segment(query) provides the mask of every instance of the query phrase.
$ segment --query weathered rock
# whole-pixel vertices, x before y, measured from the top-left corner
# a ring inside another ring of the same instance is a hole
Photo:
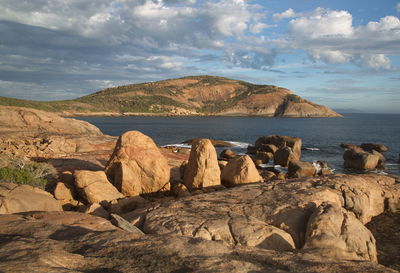
[[[221,184],[220,180],[220,176],[221,172],[218,165],[217,154],[215,149],[210,140],[206,139],[201,139],[193,142],[191,152],[189,159],[188,164],[185,169],[184,178],[184,183],[188,189],[192,191],[192,190],[205,187],[213,186]]]
[[[378,156],[379,158],[378,162],[376,167],[380,169],[384,169],[385,168],[384,165],[385,161],[386,163],[386,159],[383,155],[383,154],[375,150],[372,150],[371,153]]]
[[[96,172],[84,170],[79,170],[74,172],[75,182],[76,188],[82,197],[90,204],[95,203],[99,203],[103,201],[110,201],[116,199],[122,198],[125,196],[119,192],[107,179],[106,174],[102,171],[96,171]]]
[[[127,196],[133,196],[145,193],[151,193],[164,190],[169,190],[170,168],[166,159],[161,153],[151,138],[137,131],[130,131],[121,135],[118,140],[112,156],[106,166],[105,170],[107,175],[118,190]]]
[[[65,134],[76,135],[102,135],[101,131],[93,125],[87,122],[69,118],[64,118],[55,114],[38,110],[19,107],[0,106],[0,128],[2,132],[24,132],[31,135],[41,133]]]
[[[130,233],[120,230],[104,219],[84,214],[59,212],[58,214],[0,215],[0,239],[7,247],[0,247],[0,271],[5,272],[116,272],[222,272],[299,272],[352,273],[361,272],[370,273],[397,272],[385,267],[364,261],[352,261],[336,260],[309,254],[286,252],[281,252],[246,246],[227,247],[217,241],[212,241],[195,238],[172,235],[140,235]]]
[[[111,213],[111,223],[116,226],[127,232],[136,234],[140,235],[144,235],[144,233],[138,228],[130,223],[122,217],[116,214]]]
[[[140,196],[130,196],[132,197],[128,197],[116,200],[111,201],[110,204],[109,209],[110,213],[123,214],[145,206],[149,204],[151,202]]]
[[[178,228],[181,223],[185,226],[178,232],[182,235],[210,240],[221,241],[228,245],[234,246],[238,245],[255,246],[266,249],[270,249],[283,251],[290,250],[295,248],[292,237],[287,233],[252,217],[246,217],[242,215],[228,212],[224,214],[215,213],[214,211],[210,211],[206,215],[201,212],[193,214],[186,212],[180,214],[179,218],[170,218],[170,220],[174,219],[176,223],[169,227],[165,227],[162,219],[154,221],[152,213],[148,214],[146,218],[151,217],[145,223],[143,228],[146,233],[166,233],[170,231],[170,228]],[[169,209],[168,213],[173,215],[173,209]]]
[[[263,180],[259,174],[257,170],[255,165],[252,160],[248,155],[244,155],[246,156],[241,156],[234,159],[231,159],[222,171],[221,178],[223,185],[228,186],[232,186],[249,183],[262,182]]]
[[[22,212],[37,211],[62,211],[61,205],[54,198],[51,194],[38,188],[33,187],[28,185],[20,185],[12,183],[0,183],[0,214],[9,214]]]
[[[261,144],[259,147],[258,151],[270,153],[274,154],[278,149],[278,147],[272,144]]]
[[[225,149],[220,153],[220,157],[227,160],[235,158],[238,155],[235,152],[230,149]]]
[[[373,218],[372,218],[371,222],[367,223],[366,226],[371,232],[375,238],[377,247],[378,257],[378,263],[387,266],[400,272],[400,255],[399,251],[400,247],[400,225],[397,223],[400,223],[400,212],[395,213],[386,211],[386,212]]]
[[[245,153],[250,154],[255,154],[257,150],[254,146],[250,145],[247,147],[247,152]]]
[[[58,182],[55,187],[54,192],[54,197],[58,200],[62,200],[71,201],[76,199],[77,195],[77,193],[75,188],[73,185],[62,182]]]
[[[265,172],[264,170],[261,174],[261,175],[264,179],[265,180],[274,179],[272,178],[276,177],[276,174],[274,172],[266,170]]]
[[[349,168],[361,170],[372,170],[377,168],[380,159],[380,155],[373,154],[366,152],[361,151],[357,150],[349,149],[344,152],[343,156],[344,162],[344,166],[345,168]]]
[[[109,215],[109,213],[105,210],[103,206],[102,206],[98,203],[94,203],[86,206],[84,206],[78,211],[95,216],[101,217],[107,219],[108,219]]]
[[[171,192],[174,196],[179,197],[186,197],[191,195],[189,191],[185,185],[181,183],[175,183],[171,185]]]
[[[184,160],[179,167],[180,177],[183,180],[186,168],[188,164],[188,160]]]
[[[297,178],[312,177],[316,175],[317,174],[317,170],[313,164],[309,162],[294,161],[290,161],[289,163],[288,170],[288,177],[291,178]]]
[[[265,152],[257,151],[255,155],[255,159],[257,160],[261,160],[262,162],[262,164],[266,164],[270,161],[269,160],[274,158],[274,155],[270,152]]]
[[[275,165],[279,165],[285,167],[287,167],[291,161],[297,161],[301,159],[294,153],[290,147],[285,147],[287,146],[280,148],[275,152],[274,157],[274,163]]]
[[[274,145],[279,148],[281,148],[287,146],[291,148],[293,152],[299,160],[301,157],[301,151],[302,141],[300,138],[287,136],[269,135],[268,136],[264,136],[257,139],[255,144],[256,150],[260,150],[263,144],[270,144]]]
[[[297,248],[301,248],[304,244],[306,229],[310,216],[314,213],[316,208],[324,202],[328,202],[344,208],[352,213],[364,224],[371,220],[371,218],[382,213],[386,207],[400,208],[400,184],[396,184],[395,179],[382,175],[371,174],[354,176],[348,175],[336,175],[284,181],[274,181],[267,183],[258,183],[236,187],[226,190],[194,196],[149,210],[145,219],[144,226],[149,228],[146,232],[161,234],[172,232],[176,234],[183,234],[190,235],[192,231],[200,227],[205,220],[212,219],[224,219],[227,213],[236,213],[248,217],[250,216],[288,232],[292,237]],[[191,227],[185,231],[189,225]]]
[[[340,143],[340,147],[344,149],[351,149],[356,150],[360,147],[356,146],[358,145],[346,143],[342,143],[341,145]]]
[[[280,180],[285,180],[287,177],[286,173],[283,172],[279,172],[276,176],[277,179]]]
[[[223,160],[219,160],[218,163],[220,169],[222,172],[222,170],[228,163],[228,161]]]
[[[374,238],[370,231],[351,213],[350,213],[336,204],[322,203],[310,217],[308,222],[305,240],[304,250],[311,250],[318,253],[322,256],[328,256],[340,259],[355,260],[368,260],[372,262],[377,263],[376,243]]]
[[[381,152],[385,152],[389,150],[388,149],[385,145],[381,144],[369,143],[362,143],[360,146],[363,150],[371,152],[374,150],[381,153]]]

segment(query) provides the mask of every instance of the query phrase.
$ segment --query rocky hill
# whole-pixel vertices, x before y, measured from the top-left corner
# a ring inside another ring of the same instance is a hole
[[[20,106],[61,113],[65,115],[88,115],[92,114],[103,115],[117,115],[121,114],[130,115],[141,114],[172,115],[252,115],[274,117],[339,117],[340,115],[327,107],[310,102],[296,95],[290,90],[270,85],[256,85],[241,81],[212,76],[193,76],[176,79],[172,79],[156,82],[129,85],[110,88],[72,100],[63,101],[43,102],[20,100],[0,97],[0,105]]]

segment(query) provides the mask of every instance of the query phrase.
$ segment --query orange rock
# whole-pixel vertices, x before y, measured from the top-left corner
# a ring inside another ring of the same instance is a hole
[[[249,183],[262,182],[263,180],[259,174],[253,161],[248,155],[244,155],[246,156],[241,156],[234,159],[231,159],[222,171],[221,176],[222,183],[226,186],[233,186],[241,184]]]
[[[115,186],[126,196],[133,196],[145,193],[151,193],[163,190],[169,190],[170,168],[167,161],[151,138],[137,131],[129,131],[120,136],[113,153],[109,161],[106,166],[105,170]]]
[[[193,142],[191,151],[188,163],[185,168],[184,177],[184,183],[188,189],[192,191],[192,190],[221,184],[220,180],[220,176],[221,172],[218,163],[217,154],[215,149],[212,143],[209,139],[199,139]]]

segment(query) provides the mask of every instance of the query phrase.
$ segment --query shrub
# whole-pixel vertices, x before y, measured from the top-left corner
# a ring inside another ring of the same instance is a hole
[[[0,182],[4,182],[20,184],[25,184],[40,188],[45,189],[49,181],[53,180],[56,176],[56,170],[50,164],[44,163],[33,162],[25,159],[15,159],[10,162],[8,166],[0,168]]]

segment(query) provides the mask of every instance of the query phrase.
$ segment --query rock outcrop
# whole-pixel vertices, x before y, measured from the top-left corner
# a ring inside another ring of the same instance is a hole
[[[280,148],[275,152],[274,157],[274,163],[275,165],[279,165],[285,167],[287,167],[291,161],[298,161],[301,159],[293,152],[292,148],[286,146],[281,148]]]
[[[385,208],[395,211],[400,209],[400,184],[396,184],[395,179],[381,175],[371,174],[354,176],[348,175],[338,175],[292,180],[284,182],[257,183],[233,188],[228,190],[209,193],[190,197],[147,210],[143,226],[145,232],[155,234],[175,234],[198,237],[211,240],[220,240],[229,245],[240,245],[244,243],[236,238],[262,237],[264,233],[263,228],[237,229],[232,228],[233,219],[241,219],[247,224],[259,221],[257,225],[266,226],[271,225],[290,234],[297,249],[301,249],[309,242],[314,254],[319,253],[324,256],[330,255],[325,246],[331,243],[333,239],[343,241],[336,251],[332,252],[332,256],[343,255],[350,259],[377,261],[373,250],[375,242],[369,236],[368,232],[361,227],[372,218],[384,212]],[[307,226],[311,225],[309,234],[316,234],[323,231],[322,224],[321,229],[310,221],[312,215],[321,220],[315,220],[314,223],[324,223],[330,219],[323,212],[325,202],[338,209],[334,209],[332,213],[342,220],[344,216],[347,222],[343,222],[344,231],[332,226],[331,235],[319,237],[315,235],[306,236]],[[353,242],[345,238],[361,238]],[[371,247],[363,247],[364,242]]]
[[[59,115],[34,109],[15,107],[0,106],[0,128],[2,132],[22,133],[31,135],[44,133],[49,134],[88,135],[102,135],[101,131],[96,127],[87,122],[69,118],[64,118]]]
[[[169,190],[170,168],[167,161],[151,138],[137,131],[130,131],[120,135],[113,153],[105,168],[106,173],[118,190],[127,196],[133,196],[145,193],[153,193],[162,190]]]
[[[312,177],[317,175],[317,170],[315,166],[311,163],[309,162],[293,161],[293,160],[289,162],[288,169],[288,177],[291,178],[297,178]]]
[[[74,172],[75,181],[75,185],[77,189],[80,194],[87,202],[91,204],[95,203],[99,203],[103,201],[109,201],[125,197],[107,180],[106,174],[102,171],[96,171],[78,170]]]
[[[221,180],[223,185],[230,187],[242,184],[261,182],[263,181],[262,177],[260,176],[252,159],[247,155],[229,160],[228,164],[222,169],[221,176]]]
[[[376,169],[380,160],[380,156],[377,154],[370,153],[366,152],[359,148],[359,149],[356,150],[352,149],[348,149],[344,152],[343,156],[344,162],[344,166],[345,168],[349,168],[361,170],[372,170]]]
[[[61,205],[54,198],[51,194],[38,188],[33,187],[28,185],[21,185],[10,183],[0,183],[0,214],[8,214],[24,212],[35,211],[62,211]]]
[[[314,212],[310,217],[307,228],[303,250],[316,250],[320,255],[334,257],[339,259],[368,260],[375,263],[378,262],[377,258],[376,243],[375,239],[369,230],[351,213],[342,208],[337,205],[326,203],[322,203]]]
[[[255,143],[255,147],[258,151],[262,151],[274,153],[276,152],[278,148],[281,148],[286,146],[291,148],[293,152],[299,160],[301,157],[301,153],[302,141],[300,138],[288,136],[270,135],[266,136],[264,136],[257,139]],[[271,146],[267,146],[271,144],[275,146],[275,147]]]
[[[358,272],[373,273],[384,273],[397,272],[386,267],[363,261],[337,260],[310,254],[274,251],[257,247],[244,246],[228,247],[216,241],[173,235],[141,235],[124,231],[112,225],[105,219],[85,214],[69,212],[50,212],[48,213],[34,213],[22,215],[0,215],[0,240],[6,247],[0,247],[0,271],[5,272],[108,272],[166,272],[297,272],[354,273]],[[29,255],[25,255],[29,249]]]
[[[212,186],[216,186],[221,184],[220,178],[221,172],[218,163],[217,154],[215,149],[210,140],[206,139],[200,139],[193,142],[191,151],[188,163],[185,169],[183,182],[189,190],[192,190],[200,188],[204,188]]]

